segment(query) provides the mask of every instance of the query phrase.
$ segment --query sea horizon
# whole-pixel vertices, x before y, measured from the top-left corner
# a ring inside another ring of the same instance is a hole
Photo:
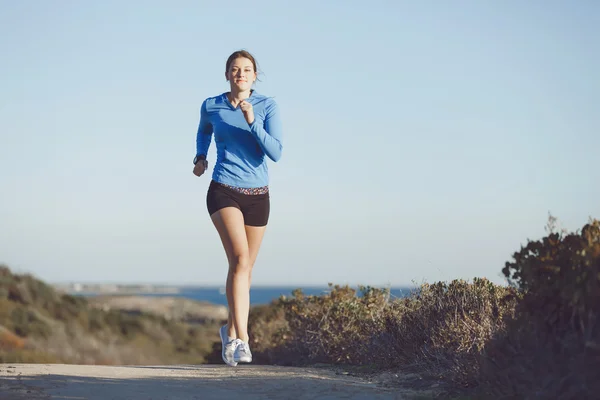
[[[71,284],[54,284],[56,288],[68,294],[85,297],[102,296],[125,296],[130,295],[156,297],[177,297],[226,306],[227,302],[225,294],[225,287],[221,285],[155,285],[133,284],[88,284],[75,283]],[[250,305],[257,305],[268,304],[282,296],[293,297],[292,292],[300,288],[305,295],[321,295],[329,292],[332,288],[325,285],[252,285],[250,292]],[[369,286],[378,289],[389,289],[391,298],[403,298],[418,288],[414,286]],[[347,285],[349,287],[357,291],[357,296],[361,294],[359,287],[368,285]],[[338,285],[344,288],[346,285]]]

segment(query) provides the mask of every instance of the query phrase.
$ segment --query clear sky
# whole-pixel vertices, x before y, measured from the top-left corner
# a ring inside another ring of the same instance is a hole
[[[278,100],[284,122],[283,159],[270,164],[272,215],[253,276],[253,284],[325,285],[329,282],[341,284],[398,285],[485,276],[500,284],[502,266],[529,239],[542,238],[549,211],[569,230],[579,229],[592,217],[600,218],[600,1],[314,1],[288,2],[269,0],[238,2],[198,1],[0,1],[0,260],[17,272],[29,272],[50,282],[78,281],[224,284],[227,268],[224,251],[206,210],[205,197],[214,161],[214,141],[209,152],[210,173],[199,179],[191,173],[201,101],[230,89],[223,75],[228,54],[244,47],[256,56],[262,73],[255,89]]]

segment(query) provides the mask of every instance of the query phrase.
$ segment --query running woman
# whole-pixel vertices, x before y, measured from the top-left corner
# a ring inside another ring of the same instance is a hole
[[[278,105],[272,98],[258,93],[252,87],[257,79],[257,64],[254,57],[247,51],[239,50],[230,55],[226,62],[225,76],[230,85],[230,91],[204,100],[201,106],[193,173],[200,178],[208,168],[207,154],[214,133],[216,149],[216,161],[206,199],[208,212],[222,242],[229,264],[226,286],[226,292],[229,311],[228,322],[220,330],[222,345],[222,358],[227,365],[235,366],[240,362],[252,362],[247,326],[249,314],[251,275],[269,218],[270,210],[269,179],[267,157],[276,163],[282,155],[282,125]]]

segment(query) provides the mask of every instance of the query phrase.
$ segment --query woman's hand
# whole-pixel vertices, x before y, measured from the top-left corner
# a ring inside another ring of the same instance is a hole
[[[246,120],[249,125],[253,123],[254,121],[254,116],[252,104],[251,104],[245,100],[244,100],[240,103],[240,107]]]
[[[208,167],[208,163],[207,160],[202,160],[201,158],[195,165],[193,171],[194,175],[198,176],[199,177],[205,172]]]

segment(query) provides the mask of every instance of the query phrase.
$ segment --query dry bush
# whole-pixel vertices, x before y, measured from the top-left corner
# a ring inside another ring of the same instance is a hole
[[[460,279],[448,283],[423,284],[418,294],[394,303],[389,307],[381,344],[389,352],[379,351],[378,364],[417,372],[465,387],[475,387],[478,367],[477,358],[484,345],[492,336],[505,329],[505,319],[513,315],[518,296],[514,289],[496,285],[486,279],[475,278],[472,284]]]
[[[504,327],[504,317],[512,315],[518,295],[514,289],[495,285],[485,279],[476,279],[471,283],[459,280],[448,283],[424,284],[414,293],[403,299],[390,300],[388,290],[361,287],[361,296],[348,287],[333,286],[329,293],[319,296],[305,296],[298,289],[290,299],[283,298],[273,304],[270,311],[251,316],[252,336],[256,337],[253,350],[257,358],[273,364],[298,365],[321,363],[344,365],[367,366],[370,370],[399,369],[414,371],[426,376],[466,385],[473,385],[478,366],[476,358],[487,340]]]
[[[367,287],[360,287],[361,295],[357,296],[357,291],[349,287],[329,284],[331,291],[320,296],[305,296],[300,290],[296,290],[290,299],[282,298],[280,302],[288,327],[288,332],[281,331],[279,340],[286,346],[286,353],[298,363],[319,363],[361,365],[366,358],[370,357],[372,334],[380,330],[383,322],[382,317],[389,298],[389,291]]]
[[[280,351],[287,349],[281,345],[289,339],[289,326],[285,318],[283,307],[272,304],[270,305],[261,305],[252,307],[250,311],[248,331],[250,338],[250,343],[253,353],[253,362],[259,364],[276,364],[278,360],[284,360],[288,357]],[[221,347],[219,342],[218,347],[219,361],[220,355]]]

